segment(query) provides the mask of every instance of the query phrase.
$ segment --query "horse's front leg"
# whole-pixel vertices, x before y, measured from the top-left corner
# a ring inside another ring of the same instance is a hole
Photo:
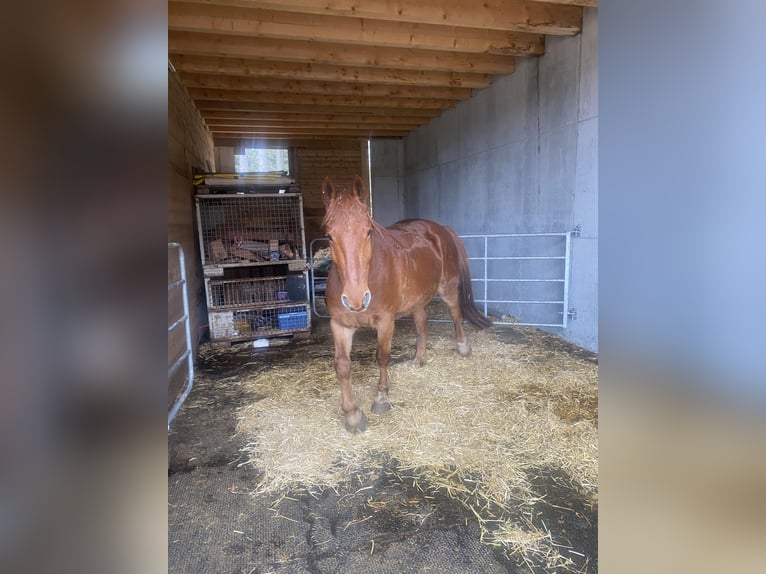
[[[364,431],[367,427],[367,420],[365,414],[356,404],[353,398],[350,378],[351,368],[350,355],[355,329],[346,327],[331,319],[330,323],[334,341],[335,348],[334,365],[338,382],[341,389],[342,408],[345,415],[345,427],[351,433]]]
[[[377,350],[376,357],[379,370],[379,376],[378,393],[372,404],[372,412],[379,414],[386,412],[391,409],[391,405],[388,393],[389,392],[388,369],[391,353],[391,344],[394,328],[394,319],[392,315],[390,318],[381,319],[377,327]]]

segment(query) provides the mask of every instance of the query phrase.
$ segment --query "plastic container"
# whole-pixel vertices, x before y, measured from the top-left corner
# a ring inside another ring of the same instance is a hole
[[[298,312],[284,313],[278,315],[278,319],[279,329],[284,330],[307,328],[308,324],[308,314],[306,310]]]
[[[286,280],[286,287],[289,300],[294,301],[304,301],[308,300],[305,277],[301,275],[299,276],[288,276]]]

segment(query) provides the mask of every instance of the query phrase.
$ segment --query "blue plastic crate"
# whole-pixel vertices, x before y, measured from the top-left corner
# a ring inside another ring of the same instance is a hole
[[[279,307],[277,311],[279,315],[283,315],[295,313],[302,313],[307,311],[307,307],[304,305],[298,305],[296,306],[291,306]]]
[[[279,314],[278,319],[279,329],[284,330],[307,328],[308,324],[308,313],[305,309],[304,311]]]

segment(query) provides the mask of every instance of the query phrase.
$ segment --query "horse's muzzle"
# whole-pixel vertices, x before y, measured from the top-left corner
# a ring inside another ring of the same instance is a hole
[[[371,299],[371,294],[368,289],[364,294],[361,307],[356,308],[352,308],[346,295],[344,293],[341,297],[341,302],[344,308],[352,312],[362,312],[366,310],[369,306]]]

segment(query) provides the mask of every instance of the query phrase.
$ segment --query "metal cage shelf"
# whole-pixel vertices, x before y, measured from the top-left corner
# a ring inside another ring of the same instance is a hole
[[[308,277],[305,261],[306,254],[302,196],[295,193],[264,193],[260,194],[200,194],[195,197],[198,230],[211,342],[230,342],[287,335],[311,330],[308,291]]]
[[[295,260],[305,260],[305,241],[304,236],[302,198],[300,194],[221,194],[196,196],[198,228],[203,265],[240,265],[267,264]]]

